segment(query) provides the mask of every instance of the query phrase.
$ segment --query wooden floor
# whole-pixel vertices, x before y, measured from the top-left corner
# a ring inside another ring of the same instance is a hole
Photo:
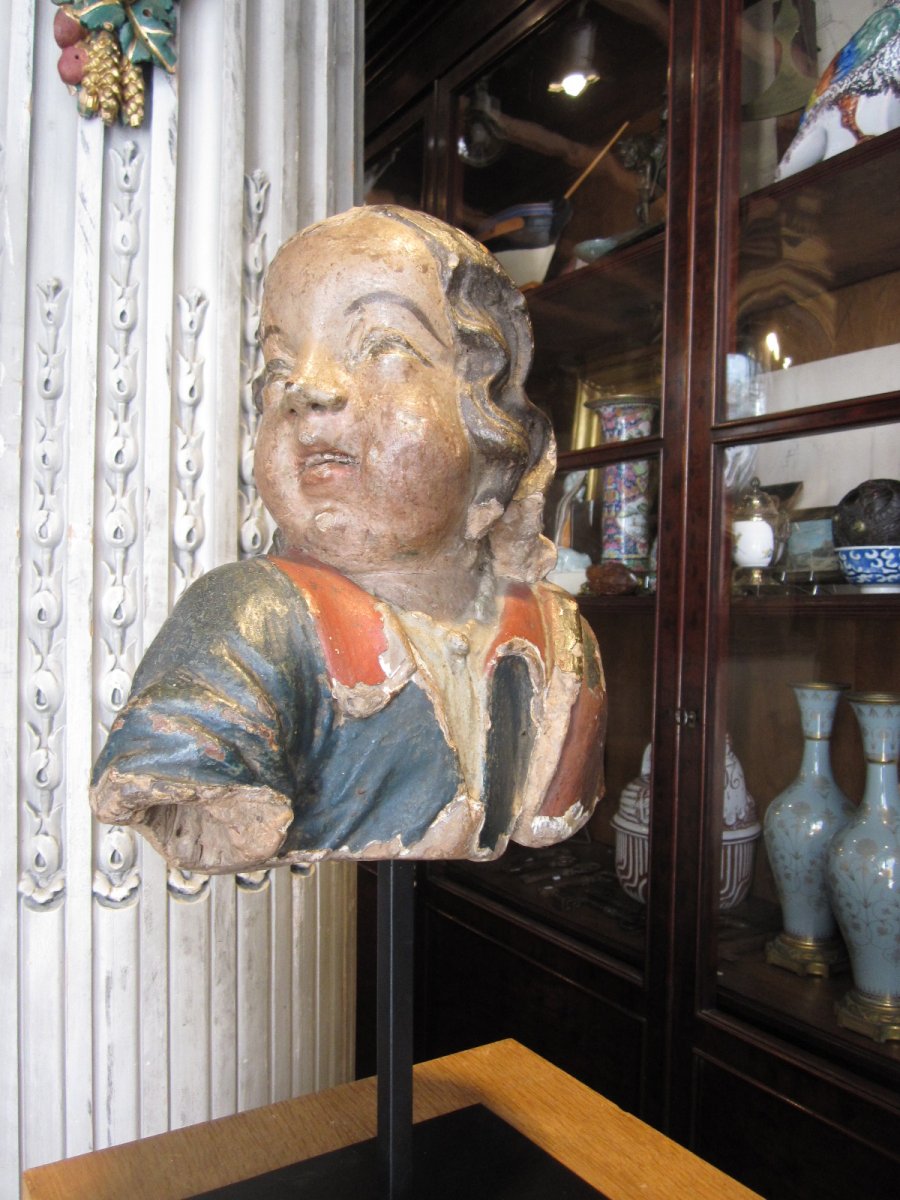
[[[477,1103],[485,1105],[612,1200],[750,1200],[757,1195],[512,1040],[506,1040],[418,1065],[415,1069],[415,1120],[421,1120]],[[29,1200],[178,1200],[372,1137],[375,1133],[375,1079],[367,1080],[26,1171],[22,1195]]]

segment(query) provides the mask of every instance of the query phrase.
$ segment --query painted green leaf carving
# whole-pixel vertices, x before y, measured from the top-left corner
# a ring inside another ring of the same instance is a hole
[[[118,30],[126,22],[126,14],[124,4],[108,0],[75,0],[72,6],[74,12],[83,26],[91,30],[97,30],[105,27]]]
[[[174,72],[176,56],[172,42],[174,36],[176,23],[173,0],[140,0],[127,6],[127,25],[122,28],[119,34],[123,52],[128,59],[135,63],[152,62],[162,66],[169,72]]]

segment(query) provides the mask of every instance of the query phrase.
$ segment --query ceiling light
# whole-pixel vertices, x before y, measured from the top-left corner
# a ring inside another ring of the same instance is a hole
[[[580,96],[589,85],[597,82],[600,77],[596,68],[595,51],[595,42],[596,32],[593,22],[582,14],[573,25],[569,43],[559,77],[548,85],[548,91],[556,93],[562,92],[573,98]]]

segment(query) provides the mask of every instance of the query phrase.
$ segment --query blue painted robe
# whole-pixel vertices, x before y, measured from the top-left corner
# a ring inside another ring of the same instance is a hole
[[[439,680],[430,678],[392,608],[320,562],[260,558],[219,568],[195,583],[180,601],[138,667],[129,701],[117,717],[93,771],[91,800],[100,819],[134,824],[175,865],[191,870],[224,871],[325,858],[444,857],[492,858],[501,853],[510,837],[526,844],[548,844],[568,835],[588,818],[601,791],[605,693],[596,644],[569,597],[551,585],[506,584],[496,634],[485,661],[482,694],[487,716],[479,787],[467,785],[442,704]]]

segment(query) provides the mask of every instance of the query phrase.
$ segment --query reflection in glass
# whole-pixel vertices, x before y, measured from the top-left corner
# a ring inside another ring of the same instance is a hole
[[[364,203],[369,204],[394,204],[413,209],[422,209],[424,204],[425,149],[424,130],[422,124],[417,124],[387,149],[370,160],[366,165],[364,180]]]
[[[878,91],[878,70],[892,70],[896,81],[900,50],[900,28],[891,37],[884,21],[898,23],[897,9],[885,10],[879,0],[851,0],[838,8],[805,0],[760,0],[744,8],[741,26],[743,115],[740,164],[739,256],[735,284],[736,311],[724,419],[740,416],[747,399],[742,390],[737,355],[753,364],[756,411],[775,412],[895,391],[900,370],[896,314],[900,305],[900,240],[896,236],[896,181],[900,167],[900,130],[868,129],[882,136],[859,139],[849,134],[861,90]],[[816,154],[799,154],[795,142],[789,175],[785,161],[812,91],[836,54],[849,43],[853,49],[825,97],[832,109],[825,116],[811,111],[803,120],[803,129],[822,129],[828,121],[841,127],[849,142],[823,141]],[[864,89],[853,82],[859,72],[868,72]],[[868,29],[872,36],[854,43],[855,33]],[[894,125],[900,125],[899,100]],[[886,68],[885,53],[895,64]]]
[[[651,453],[626,439],[658,431],[665,252],[668,5],[662,0],[623,5],[583,0],[561,5],[499,59],[483,62],[455,91],[454,161],[450,177],[449,218],[482,240],[525,291],[535,335],[535,361],[527,383],[529,397],[551,417],[563,464],[548,498],[544,528],[560,549],[552,581],[579,596],[579,608],[599,640],[611,705],[606,743],[606,789],[588,826],[564,846],[543,852],[511,850],[496,864],[479,865],[476,885],[640,968],[644,959],[646,907],[623,887],[616,873],[613,816],[619,795],[640,769],[643,752],[652,735],[655,637],[652,555],[659,445],[654,439]],[[653,424],[639,430],[605,428],[594,403],[625,395],[653,397]],[[625,479],[643,475],[645,482],[634,515],[624,509]],[[551,90],[579,67],[596,81]]]
[[[839,795],[846,796],[855,812],[865,791],[866,771],[859,730],[847,701],[847,691],[895,692],[900,675],[900,584],[859,585],[841,570],[833,520],[844,498],[866,481],[900,475],[900,424],[829,431],[752,445],[761,490],[774,496],[792,524],[783,562],[770,572],[766,586],[732,591],[728,601],[727,652],[717,672],[719,738],[726,729],[767,832],[767,852],[758,852],[747,896],[718,919],[718,998],[722,1006],[747,1002],[794,1018],[802,991],[803,1020],[830,1040],[844,1037],[834,1007],[849,987],[846,973],[840,974],[846,948],[832,941],[834,917],[823,909],[822,858],[844,819]],[[733,497],[726,497],[722,521],[722,589],[731,592]]]
[[[665,123],[668,20],[663,4],[635,7],[627,17],[593,0],[566,6],[501,60],[490,64],[457,97],[457,156],[452,219],[486,243],[520,286],[536,285],[594,261],[598,239],[607,239],[606,252],[643,227],[659,226],[665,217]]]

